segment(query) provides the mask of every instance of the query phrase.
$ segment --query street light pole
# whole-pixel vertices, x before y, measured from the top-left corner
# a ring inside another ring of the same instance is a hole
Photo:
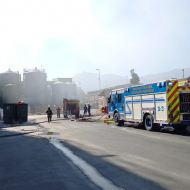
[[[183,73],[183,80],[184,78],[184,69],[182,69]]]
[[[99,70],[99,89],[101,89],[100,76],[100,69],[95,69],[98,70]]]
[[[126,76],[127,80],[127,85],[128,83],[128,76]]]

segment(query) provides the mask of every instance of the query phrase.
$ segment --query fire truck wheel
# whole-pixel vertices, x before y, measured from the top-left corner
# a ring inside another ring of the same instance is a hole
[[[115,125],[118,126],[123,126],[124,124],[124,122],[120,120],[120,116],[119,113],[115,113],[114,116]]]
[[[147,115],[145,119],[145,126],[146,130],[151,131],[155,130],[155,127],[153,123],[153,117],[151,115]]]

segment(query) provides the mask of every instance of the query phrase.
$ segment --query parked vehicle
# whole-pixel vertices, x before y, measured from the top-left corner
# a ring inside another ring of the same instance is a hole
[[[116,89],[112,91],[108,99],[108,104],[109,116],[114,118],[115,123],[118,127],[124,125],[124,122],[141,123],[145,125],[146,129],[150,131],[153,130],[159,129],[165,126],[171,126],[177,129],[185,129],[190,122],[190,81],[186,79],[186,82],[179,81],[174,79],[159,82],[143,85],[134,86],[129,88]]]

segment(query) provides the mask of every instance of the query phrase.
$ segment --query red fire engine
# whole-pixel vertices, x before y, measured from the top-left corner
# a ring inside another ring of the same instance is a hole
[[[75,115],[76,118],[79,118],[80,112],[80,101],[75,99],[63,99],[63,114],[66,115],[71,115],[69,116]]]

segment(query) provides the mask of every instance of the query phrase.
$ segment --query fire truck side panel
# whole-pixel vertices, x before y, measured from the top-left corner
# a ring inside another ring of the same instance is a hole
[[[162,120],[166,122],[167,120],[167,95],[166,93],[163,93],[159,94],[155,94],[155,117],[156,115],[155,120],[162,121]]]
[[[125,97],[125,110],[126,120],[129,119],[133,119],[133,108],[132,97]]]
[[[148,95],[143,95],[142,98],[142,109],[145,109],[149,110],[154,108],[154,95],[152,94]]]
[[[141,96],[134,96],[133,99],[133,111],[134,109],[133,115],[133,119],[136,120],[141,120]]]
[[[143,122],[144,116],[144,115],[148,113],[152,115],[153,115],[155,122],[157,111],[158,113],[157,119],[157,120],[167,122],[167,108],[166,103],[167,105],[166,90],[166,81],[160,81],[162,82],[153,83],[140,86],[136,86],[128,88],[126,88],[124,93],[125,99],[125,115],[126,113],[125,120],[128,121]],[[158,108],[159,110],[163,111],[160,114],[160,111],[158,112]],[[163,114],[165,116],[162,118]]]

